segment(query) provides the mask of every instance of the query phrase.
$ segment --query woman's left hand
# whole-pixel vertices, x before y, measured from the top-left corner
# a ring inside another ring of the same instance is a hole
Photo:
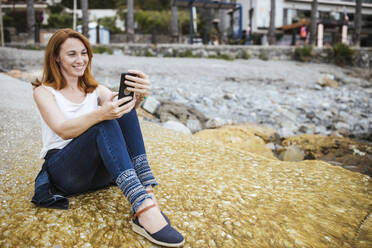
[[[137,77],[129,76],[131,75],[126,75],[125,82],[129,87],[127,87],[127,90],[135,93],[135,96],[141,98],[146,97],[149,95],[149,91],[150,83],[147,75],[144,73],[140,71],[136,70],[128,70],[129,73],[132,73],[137,75]]]

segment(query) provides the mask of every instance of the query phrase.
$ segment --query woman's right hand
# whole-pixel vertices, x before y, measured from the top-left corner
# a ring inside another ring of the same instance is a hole
[[[117,92],[113,92],[110,101],[106,101],[100,108],[100,110],[102,114],[102,120],[109,120],[116,119],[121,117],[125,114],[130,112],[134,107],[135,105],[136,99],[131,97],[132,96],[125,97],[118,100],[117,98],[118,94]],[[126,103],[123,105],[121,104]]]

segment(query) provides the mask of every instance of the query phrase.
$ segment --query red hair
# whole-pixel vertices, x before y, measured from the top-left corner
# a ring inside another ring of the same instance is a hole
[[[59,55],[61,46],[68,38],[76,38],[80,40],[84,45],[87,50],[88,55],[89,59],[88,64],[83,75],[78,80],[78,84],[86,93],[90,93],[94,91],[98,85],[98,83],[91,74],[91,62],[93,55],[92,50],[90,44],[88,40],[85,36],[78,32],[71,29],[67,28],[65,29],[61,29],[56,31],[50,39],[45,50],[44,65],[42,80],[40,82],[37,78],[32,84],[35,88],[43,84],[52,87],[57,90],[60,90],[66,87],[66,81],[61,73],[59,66],[56,60]]]

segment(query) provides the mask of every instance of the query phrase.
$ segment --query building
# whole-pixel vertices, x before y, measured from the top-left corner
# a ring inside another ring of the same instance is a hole
[[[349,40],[352,33],[355,9],[355,0],[318,0],[318,23],[325,23],[325,30],[324,39],[330,43],[334,43],[341,34],[338,34],[340,28],[344,22],[346,15],[348,20],[348,25],[350,29],[349,36]],[[262,35],[266,34],[269,26],[270,16],[270,0],[237,0],[233,2],[241,3],[242,7],[242,20],[244,29],[250,28],[252,34]],[[275,20],[276,28],[280,29],[282,26],[292,24],[301,20],[302,19],[306,19],[310,20],[311,12],[311,6],[312,0],[276,0],[276,16]],[[362,11],[362,21],[363,25],[362,30],[362,45],[372,46],[372,0],[363,0]]]

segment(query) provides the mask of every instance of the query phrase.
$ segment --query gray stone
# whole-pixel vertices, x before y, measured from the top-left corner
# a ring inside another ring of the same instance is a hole
[[[192,133],[194,133],[200,131],[202,128],[202,126],[199,120],[195,119],[190,119],[188,120],[187,121],[186,126],[190,129]]]
[[[164,123],[163,122],[162,127],[169,129],[170,129],[187,134],[191,134],[191,133],[190,129],[186,127],[186,126],[179,122],[175,121],[168,121]]]
[[[217,117],[210,119],[206,122],[206,125],[205,123],[206,128],[215,128],[226,125],[231,125],[232,123],[232,121],[231,120],[227,120]]]
[[[160,103],[155,97],[149,96],[144,102],[142,105],[142,108],[148,112],[152,114],[154,114],[159,106],[160,106]]]

